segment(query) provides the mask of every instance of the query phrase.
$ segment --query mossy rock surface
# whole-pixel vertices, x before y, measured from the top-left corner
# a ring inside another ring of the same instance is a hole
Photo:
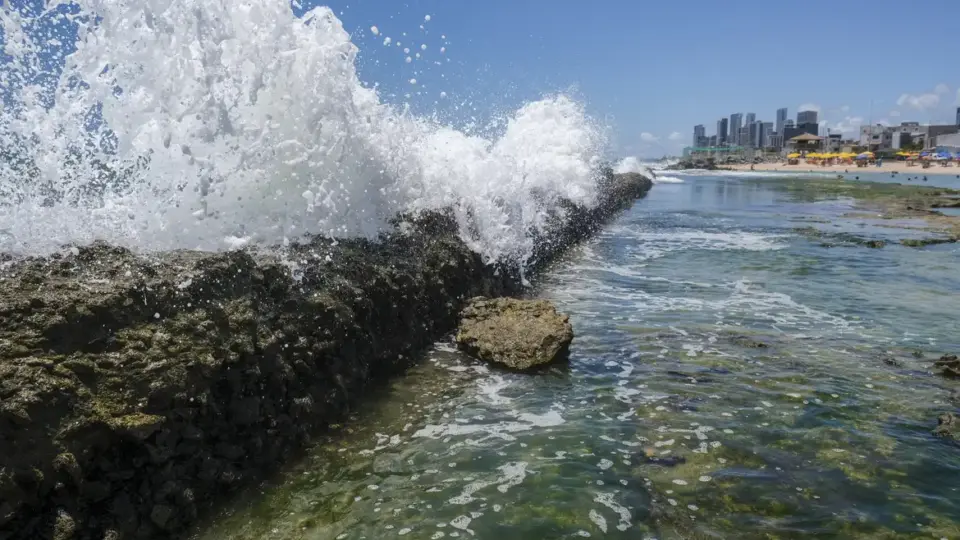
[[[470,354],[483,360],[515,370],[521,371],[551,363],[566,355],[573,338],[573,330],[567,315],[558,313],[554,305],[544,300],[523,300],[511,298],[488,299],[480,297],[471,300],[463,311],[456,339],[458,346]]]

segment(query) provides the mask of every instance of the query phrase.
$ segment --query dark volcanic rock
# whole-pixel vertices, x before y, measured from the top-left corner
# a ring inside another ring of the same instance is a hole
[[[942,375],[949,377],[960,377],[960,359],[955,355],[944,355],[934,363],[934,367],[941,368]]]
[[[914,239],[907,239],[901,240],[901,244],[905,246],[918,248],[930,245],[935,245],[952,243],[956,243],[959,239],[952,237],[947,238],[935,237],[930,238]]]
[[[608,217],[632,206],[635,201],[645,195],[653,185],[651,180],[637,173],[614,175],[609,171],[601,181],[599,187],[601,196],[596,207],[587,208],[570,203],[562,204],[560,210],[551,215],[545,232],[535,233],[533,254],[529,261],[526,270],[531,275],[541,271],[570,247],[590,237],[602,227]]]
[[[573,338],[572,327],[566,315],[558,313],[553,305],[547,301],[521,300],[510,298],[489,299],[485,298],[474,298],[462,312],[460,326],[455,339],[459,347],[470,354],[486,361],[496,363],[515,370],[525,370],[555,361],[566,353]]]
[[[460,239],[455,221],[444,213],[399,218],[397,231],[375,240],[308,239],[278,251],[216,253],[176,251],[141,257],[121,248],[100,244],[73,248],[63,254],[19,260],[0,254],[0,539],[92,539],[177,538],[204,507],[262,472],[273,470],[317,430],[343,419],[350,406],[374,381],[402,370],[418,352],[452,329],[467,298],[516,294],[521,290],[520,269],[489,266]],[[607,218],[645,194],[652,184],[641,176],[606,177],[596,210],[570,205],[549,232],[540,235],[536,258],[527,269],[527,276],[553,259],[562,249],[592,233]]]

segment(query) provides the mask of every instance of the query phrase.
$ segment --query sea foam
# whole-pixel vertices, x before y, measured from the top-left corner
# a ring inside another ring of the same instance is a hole
[[[531,231],[544,225],[547,214],[562,198],[589,205],[595,201],[598,162],[606,143],[605,129],[587,115],[581,103],[562,94],[527,103],[506,117],[497,135],[480,136],[410,113],[408,106],[384,103],[377,91],[361,83],[354,63],[359,50],[331,9],[320,6],[296,17],[287,0],[236,2],[229,0],[128,0],[49,1],[43,14],[23,9],[0,10],[5,60],[0,90],[5,103],[0,123],[0,252],[35,254],[100,239],[144,251],[184,248],[219,250],[255,244],[280,244],[310,233],[333,236],[375,236],[397,212],[453,208],[467,244],[489,259],[525,259],[532,251]],[[419,47],[426,56],[433,48]]]

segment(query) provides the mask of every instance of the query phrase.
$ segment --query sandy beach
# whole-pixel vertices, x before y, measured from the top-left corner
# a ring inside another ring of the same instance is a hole
[[[924,170],[919,164],[908,167],[906,162],[894,161],[885,161],[881,167],[871,166],[860,168],[855,165],[846,164],[826,166],[821,166],[803,163],[796,165],[789,165],[781,163],[762,163],[753,165],[753,171],[766,171],[806,173],[827,173],[831,172],[839,174],[872,173],[895,173],[913,176],[950,175],[960,175],[960,166],[943,167],[937,163]],[[723,165],[734,170],[745,171],[751,171],[751,164],[744,164],[740,165]]]

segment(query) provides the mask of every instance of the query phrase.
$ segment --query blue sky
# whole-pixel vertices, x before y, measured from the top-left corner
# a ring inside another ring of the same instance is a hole
[[[818,109],[828,126],[852,134],[865,122],[953,122],[960,95],[960,0],[929,0],[921,4],[887,0],[843,2],[814,0],[801,4],[763,0],[642,2],[638,0],[486,0],[481,2],[462,0],[300,0],[307,8],[322,3],[334,9],[360,49],[359,67],[362,80],[378,87],[384,99],[461,125],[484,124],[488,119],[548,93],[567,91],[583,100],[591,114],[612,126],[614,153],[653,156],[678,152],[691,141],[693,124],[703,123],[712,135],[718,119],[735,112],[755,112],[760,120],[774,121],[776,108],[787,106],[791,118],[803,106]],[[41,0],[0,0],[0,10],[27,3],[41,5]]]
[[[453,115],[449,101],[472,101],[479,114],[512,108],[524,100],[559,90],[574,90],[593,114],[613,124],[616,152],[655,156],[675,152],[691,141],[693,124],[703,123],[712,134],[717,120],[734,112],[756,112],[759,119],[774,121],[776,109],[786,105],[792,118],[803,104],[816,107],[830,127],[852,133],[864,122],[953,122],[960,95],[960,0],[930,0],[921,4],[886,0],[847,2],[816,0],[804,3],[740,0],[734,2],[605,0],[587,3],[577,0],[488,0],[480,2],[442,0],[380,1],[324,1],[336,11],[361,50],[361,76],[367,82],[379,84],[387,100],[404,101],[411,88],[419,87],[418,109],[437,107]],[[429,45],[420,59],[407,64],[395,43],[407,31],[407,43]],[[448,102],[435,97],[440,91],[448,92]],[[386,35],[393,39],[392,48],[382,45]],[[369,29],[376,24],[381,35],[375,36]]]

